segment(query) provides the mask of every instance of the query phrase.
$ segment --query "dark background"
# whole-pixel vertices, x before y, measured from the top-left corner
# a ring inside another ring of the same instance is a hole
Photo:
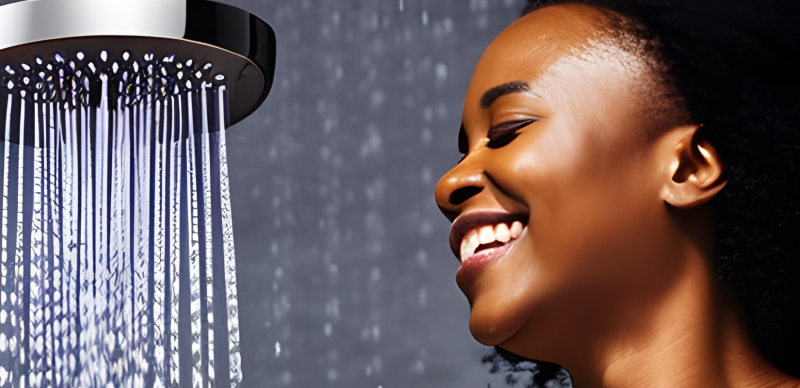
[[[480,359],[491,350],[476,343],[468,333],[469,306],[453,280],[458,263],[448,249],[449,224],[434,205],[433,192],[437,179],[459,160],[456,142],[463,98],[476,62],[493,37],[520,15],[523,0],[224,0],[259,15],[275,28],[278,43],[276,80],[269,98],[256,113],[230,130],[228,139],[239,297],[244,387],[337,387],[430,388],[503,386],[503,377],[490,374]]]

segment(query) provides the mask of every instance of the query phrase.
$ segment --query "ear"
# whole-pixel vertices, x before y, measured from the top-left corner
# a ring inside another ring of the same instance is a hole
[[[665,156],[669,169],[669,178],[664,184],[661,194],[664,201],[677,208],[690,208],[704,203],[715,197],[728,181],[723,176],[723,167],[721,159],[715,149],[701,134],[701,126],[689,126],[676,129],[663,139],[667,142]]]

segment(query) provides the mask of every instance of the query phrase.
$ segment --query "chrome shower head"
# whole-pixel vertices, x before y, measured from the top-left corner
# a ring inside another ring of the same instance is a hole
[[[257,16],[236,7],[206,0],[25,0],[0,7],[0,64],[6,68],[0,71],[0,77],[6,77],[29,69],[35,75],[36,62],[43,66],[41,58],[62,58],[65,62],[74,61],[78,69],[93,61],[99,66],[111,67],[117,57],[149,58],[157,63],[162,58],[177,58],[179,67],[191,60],[188,66],[200,72],[196,80],[210,82],[224,78],[227,84],[229,109],[229,126],[239,122],[258,108],[268,95],[273,81],[275,62],[275,35],[271,27]],[[208,71],[208,64],[213,64],[213,71]]]

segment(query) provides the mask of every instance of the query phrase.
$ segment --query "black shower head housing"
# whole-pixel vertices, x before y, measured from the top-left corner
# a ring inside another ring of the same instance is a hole
[[[229,105],[229,126],[237,123],[257,109],[266,98],[273,82],[275,59],[275,35],[270,26],[258,17],[236,7],[205,0],[27,0],[0,7],[0,62],[0,90],[16,91],[27,101],[51,101],[74,106],[99,106],[102,84],[107,84],[109,104],[112,109],[118,103],[135,104],[146,96],[162,98],[204,85],[213,86],[226,85]],[[20,143],[29,143],[18,139],[8,139]]]

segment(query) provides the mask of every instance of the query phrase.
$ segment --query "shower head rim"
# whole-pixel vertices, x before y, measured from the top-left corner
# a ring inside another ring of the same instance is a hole
[[[128,42],[158,42],[163,47],[171,47],[189,54],[188,59],[193,51],[202,51],[214,58],[211,62],[217,68],[215,61],[240,63],[243,68],[223,73],[228,81],[230,108],[230,127],[254,112],[268,96],[273,83],[275,64],[275,32],[263,19],[237,7],[208,0],[187,0],[184,8],[168,7],[169,17],[177,20],[178,27],[159,25],[145,25],[133,34],[107,27],[97,27],[85,34],[71,34],[70,29],[75,25],[75,31],[87,28],[81,23],[96,18],[92,15],[81,14],[62,28],[61,35],[44,39],[20,40],[17,45],[3,47],[0,41],[0,65],[12,64],[18,66],[23,62],[31,63],[37,55],[47,57],[66,50],[53,50],[53,46],[69,41],[94,42],[107,42],[111,39],[124,39]],[[16,6],[15,13],[41,11],[43,4],[61,4],[70,3],[83,4],[96,2],[109,3],[101,0],[24,0],[19,2],[0,6],[0,15],[9,15],[7,7]],[[116,0],[115,4],[141,4],[145,8],[149,1],[157,1],[170,4],[183,3],[183,0]],[[46,47],[51,51],[30,55],[31,48]],[[108,47],[119,52],[128,51],[131,47]],[[12,27],[0,26],[0,35]],[[68,47],[77,51],[78,47]]]

